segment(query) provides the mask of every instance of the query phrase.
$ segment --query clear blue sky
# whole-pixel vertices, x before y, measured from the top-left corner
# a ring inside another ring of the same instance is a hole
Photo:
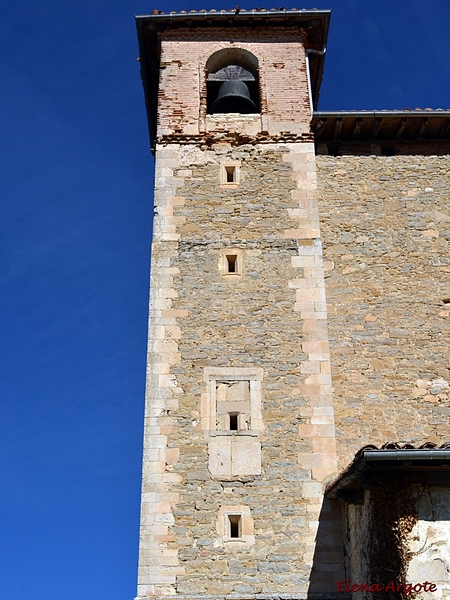
[[[0,377],[1,397],[1,559],[0,598],[19,600],[130,600],[135,596],[139,507],[153,173],[139,68],[134,14],[149,14],[155,7],[165,11],[197,8],[232,8],[235,3],[228,5],[104,1],[4,0],[1,10],[0,64],[2,87],[1,135],[0,308],[2,317]],[[329,0],[317,8],[333,8],[320,109],[450,108],[450,4],[448,0]]]

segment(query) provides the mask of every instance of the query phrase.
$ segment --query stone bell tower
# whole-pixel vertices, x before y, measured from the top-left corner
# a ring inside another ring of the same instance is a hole
[[[311,111],[318,97],[330,11],[258,11],[165,13],[137,17],[142,71],[152,143],[155,156],[155,216],[153,237],[138,599],[169,595],[181,598],[266,597],[285,594],[298,598],[330,598],[342,573],[341,559],[334,542],[339,524],[323,501],[323,486],[336,471],[336,455],[322,252],[317,203],[314,143],[310,131]]]

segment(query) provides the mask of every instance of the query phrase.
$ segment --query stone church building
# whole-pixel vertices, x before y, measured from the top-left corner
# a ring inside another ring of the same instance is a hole
[[[138,598],[171,597],[181,600],[383,598],[450,599],[449,289],[450,111],[430,110],[317,112],[330,16],[329,10],[235,10],[231,11],[194,11],[137,17],[141,65],[152,148],[155,155],[155,214],[153,235]]]

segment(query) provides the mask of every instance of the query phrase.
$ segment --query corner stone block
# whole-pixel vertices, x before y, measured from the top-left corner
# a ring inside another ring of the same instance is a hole
[[[261,443],[256,439],[250,439],[242,437],[234,437],[232,443],[232,475],[252,475],[261,473]]]
[[[335,434],[334,425],[320,425],[301,424],[299,427],[299,436],[302,438],[310,438],[321,437],[323,438],[334,437]]]
[[[232,475],[232,462],[231,458],[232,454],[231,447],[231,436],[225,436],[223,437],[217,437],[209,442],[208,446],[209,462],[209,470],[212,476],[221,476],[228,477]]]
[[[321,500],[323,495],[322,490],[322,485],[318,482],[310,481],[306,481],[302,483],[302,493],[304,497],[309,498],[316,498]]]

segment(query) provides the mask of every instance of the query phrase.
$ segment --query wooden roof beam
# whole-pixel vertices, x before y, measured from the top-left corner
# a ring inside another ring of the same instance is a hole
[[[362,128],[363,123],[363,119],[356,119],[356,120],[352,134],[352,140],[358,140],[360,136]]]
[[[421,123],[418,135],[418,139],[425,139],[428,126],[428,118],[424,118]]]
[[[340,138],[343,121],[343,119],[341,118],[337,118],[339,119],[336,119],[334,127],[333,139],[336,140]]]
[[[326,119],[321,119],[317,122],[315,130],[315,133],[318,137],[323,132],[327,124],[328,120]]]
[[[381,127],[382,122],[382,118],[377,118],[375,119],[374,120],[372,130],[372,138],[375,139],[377,138]]]
[[[407,119],[405,118],[403,119],[402,119],[400,124],[395,135],[395,139],[403,139],[403,137],[407,124]]]
[[[445,138],[450,131],[450,119],[446,119],[441,129],[439,137],[441,139]]]

